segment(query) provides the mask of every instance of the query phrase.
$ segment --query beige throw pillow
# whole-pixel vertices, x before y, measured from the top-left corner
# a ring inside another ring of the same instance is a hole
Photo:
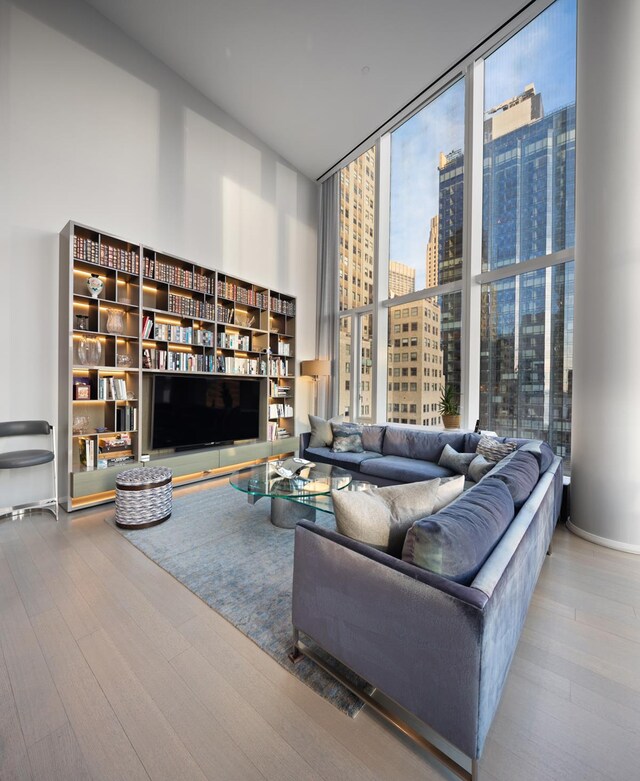
[[[328,420],[322,418],[314,415],[309,414],[309,422],[311,430],[311,435],[309,443],[309,447],[331,447],[333,443],[333,432],[331,427],[331,423],[338,423],[342,421],[342,417],[338,416]]]
[[[453,477],[440,478],[440,484],[437,491],[436,500],[430,514],[434,514],[446,506],[463,493],[465,484],[465,475],[461,475]]]
[[[331,491],[337,531],[342,534],[398,557],[401,555],[406,533],[415,521],[431,514],[438,495],[440,477],[433,480],[379,488],[375,486],[363,491]]]

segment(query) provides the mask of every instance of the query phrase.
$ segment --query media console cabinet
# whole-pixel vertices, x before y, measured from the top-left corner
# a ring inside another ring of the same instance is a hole
[[[171,467],[176,483],[206,479],[249,465],[293,452],[298,448],[295,433],[295,297],[286,294],[72,221],[60,233],[59,338],[59,489],[61,506],[69,511],[113,500],[116,476],[121,470],[143,465],[142,456],[148,454],[151,465]],[[173,448],[152,449],[153,376],[157,374],[241,379],[259,384],[258,437],[245,441],[178,452]]]

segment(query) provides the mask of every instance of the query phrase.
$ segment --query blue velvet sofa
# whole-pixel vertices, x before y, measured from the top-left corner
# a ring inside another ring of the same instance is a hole
[[[300,456],[317,463],[327,463],[349,470],[355,479],[362,480],[381,486],[453,476],[457,473],[437,464],[446,443],[458,452],[474,453],[481,435],[472,433],[438,431],[389,425],[363,426],[363,453],[335,452],[329,447],[309,447],[311,433],[307,432],[300,435],[299,446]],[[519,447],[530,440],[497,438],[497,442],[514,442]]]
[[[495,714],[531,600],[559,516],[562,498],[562,462],[549,448],[518,439],[519,446],[536,453],[539,465],[538,476],[518,503],[496,543],[471,578],[462,582],[397,558],[304,520],[296,526],[292,610],[294,633],[293,661],[303,654],[327,669],[322,651],[330,655],[425,724],[468,758],[468,768],[454,762],[449,748],[444,754],[406,725],[401,728],[462,777],[475,780],[485,740]],[[505,485],[492,471],[435,516],[446,512],[451,520],[476,498],[503,491]],[[473,447],[474,440],[463,434],[432,433],[434,450],[457,436],[460,448]],[[329,671],[388,718],[390,714],[368,699],[366,692],[329,667]],[[367,478],[370,473],[358,468],[354,472]],[[306,457],[323,455],[304,449]]]

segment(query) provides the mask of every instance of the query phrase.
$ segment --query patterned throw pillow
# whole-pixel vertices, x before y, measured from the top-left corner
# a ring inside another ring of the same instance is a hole
[[[362,426],[352,423],[335,423],[331,422],[331,427],[333,435],[333,439],[332,452],[349,452],[360,453],[364,452],[362,441]]]
[[[476,453],[483,456],[487,461],[491,461],[496,463],[516,449],[516,444],[512,442],[499,443],[497,440],[487,436],[482,436],[477,446]]]

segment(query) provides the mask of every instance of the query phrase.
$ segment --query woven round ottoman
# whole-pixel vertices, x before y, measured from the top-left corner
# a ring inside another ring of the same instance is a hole
[[[164,467],[145,467],[129,469],[119,473],[116,477],[116,512],[115,521],[116,525],[122,528],[145,528],[161,523],[170,517],[172,510],[172,470]]]

